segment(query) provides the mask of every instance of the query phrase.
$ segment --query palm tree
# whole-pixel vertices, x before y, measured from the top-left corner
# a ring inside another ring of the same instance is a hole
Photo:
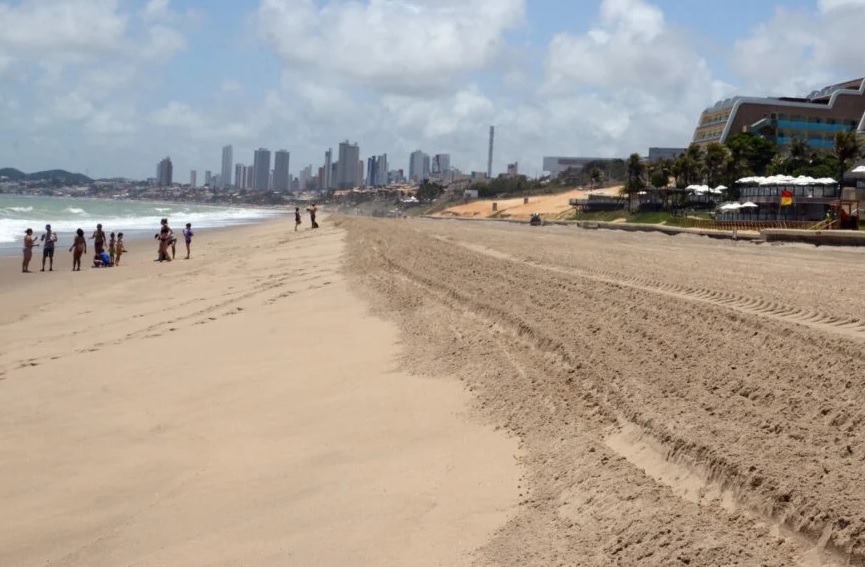
[[[630,208],[633,196],[646,188],[646,179],[645,181],[646,166],[639,154],[634,153],[629,156],[626,165],[626,182],[621,192],[628,196]]]
[[[595,186],[599,185],[603,182],[604,176],[603,172],[599,168],[595,167],[591,170],[590,177],[592,189],[596,187]]]
[[[848,161],[857,159],[862,156],[862,147],[856,132],[854,129],[853,131],[840,131],[835,134],[834,141],[834,152],[838,159],[839,165],[839,183],[842,183],[844,174],[846,172]]]
[[[705,157],[705,168],[707,175],[707,184],[713,187],[719,185],[724,175],[728,172],[731,161],[731,154],[728,148],[719,143],[712,143],[707,146]]]

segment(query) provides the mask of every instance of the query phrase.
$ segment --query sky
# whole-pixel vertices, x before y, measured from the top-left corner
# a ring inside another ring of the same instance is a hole
[[[171,156],[176,181],[188,182],[190,170],[219,172],[223,145],[233,145],[235,162],[250,164],[256,147],[290,150],[293,175],[307,165],[322,166],[325,151],[346,139],[359,144],[362,159],[387,152],[390,169],[407,169],[411,151],[451,154],[451,164],[465,172],[486,170],[489,125],[496,125],[494,172],[504,172],[508,163],[518,162],[521,173],[540,176],[543,155],[623,157],[635,152],[645,154],[650,146],[687,147],[701,110],[731,95],[801,95],[834,82],[865,76],[865,0],[727,0],[720,2],[673,0],[0,0],[0,167],[14,167],[29,172],[60,167],[99,178],[120,176],[141,179],[154,176],[158,160]]]

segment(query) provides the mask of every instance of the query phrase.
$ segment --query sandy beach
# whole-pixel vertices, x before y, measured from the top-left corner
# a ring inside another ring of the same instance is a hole
[[[0,404],[0,499],[4,508],[0,542],[0,565],[469,565],[475,552],[511,515],[518,502],[517,441],[476,418],[469,393],[452,376],[416,377],[399,369],[402,350],[396,325],[370,314],[369,307],[350,286],[343,269],[347,233],[324,222],[322,230],[293,232],[293,222],[272,223],[196,234],[192,259],[156,265],[154,242],[132,241],[122,267],[70,273],[71,256],[59,247],[54,273],[21,274],[19,258],[0,259]]]
[[[136,246],[118,269],[21,275],[13,263],[3,264],[0,371],[0,495],[4,504],[0,565],[492,565],[833,567],[865,565],[865,316],[865,250],[749,243],[700,237],[451,220],[333,217],[318,231],[293,232],[284,222],[200,234],[191,260],[155,265],[152,242]]]

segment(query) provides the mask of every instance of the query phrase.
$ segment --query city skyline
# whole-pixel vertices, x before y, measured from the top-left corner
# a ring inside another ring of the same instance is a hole
[[[322,164],[322,153],[346,137],[361,144],[363,159],[384,154],[401,169],[415,149],[450,155],[454,165],[464,171],[486,171],[489,125],[496,125],[493,173],[501,173],[513,162],[527,175],[539,175],[543,155],[622,157],[651,147],[686,147],[702,110],[728,95],[803,95],[815,88],[865,75],[860,56],[865,40],[858,32],[865,23],[865,0],[791,0],[757,3],[741,0],[699,6],[684,0],[609,0],[564,4],[547,0],[499,0],[360,2],[273,0],[239,3],[222,0],[130,0],[126,2],[0,0],[0,15],[10,32],[0,39],[0,111],[6,119],[0,135],[0,165],[31,171],[59,168],[98,177],[148,178],[159,159],[169,154],[178,172],[212,170],[224,183],[235,176],[219,160],[220,150],[230,143],[235,161],[246,161],[258,147],[287,148],[296,164]]]

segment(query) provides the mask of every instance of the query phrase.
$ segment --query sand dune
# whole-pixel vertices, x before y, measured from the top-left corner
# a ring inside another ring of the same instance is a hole
[[[612,187],[591,190],[587,189],[577,189],[549,195],[538,195],[525,198],[501,199],[483,199],[451,207],[434,215],[441,217],[459,217],[486,218],[494,216],[501,218],[527,219],[534,213],[539,213],[545,218],[555,218],[573,208],[569,205],[570,199],[585,199],[589,193],[600,195],[618,195],[621,187]],[[493,211],[493,203],[497,205]]]
[[[466,392],[454,379],[412,377],[399,370],[396,327],[370,315],[367,306],[351,290],[342,272],[344,231],[331,227],[294,234],[287,222],[211,233],[199,231],[191,259],[158,266],[151,242],[130,243],[125,267],[69,273],[65,255],[59,255],[57,273],[21,275],[12,259],[3,264],[0,321],[0,498],[3,504],[0,565],[468,565],[475,549],[506,521],[517,500],[516,442],[474,421]]]
[[[492,420],[520,436],[525,455],[520,511],[483,549],[480,565],[753,565],[792,566],[865,565],[865,412],[865,386],[860,378],[865,367],[865,295],[865,251],[802,246],[762,246],[688,236],[640,235],[549,226],[539,230],[517,225],[418,220],[397,222],[349,219],[352,269],[417,348],[407,366],[415,371],[460,375]]]

